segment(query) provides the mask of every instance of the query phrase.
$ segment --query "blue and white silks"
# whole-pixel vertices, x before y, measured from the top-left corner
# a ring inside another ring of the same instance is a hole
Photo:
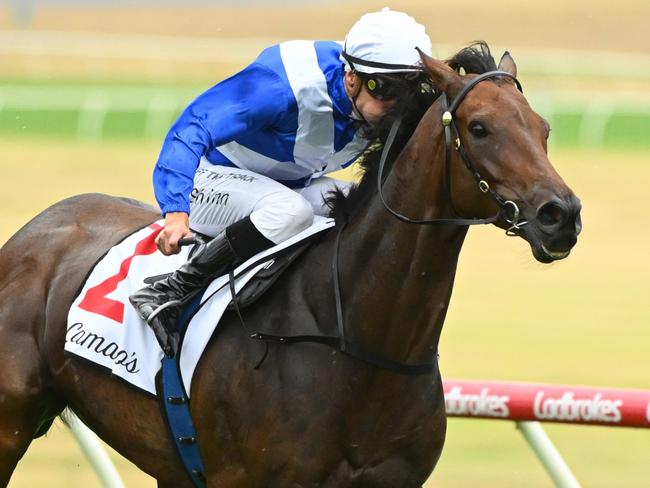
[[[189,212],[188,197],[192,189],[194,174],[203,155],[212,164],[239,167],[271,178],[293,188],[305,187],[314,178],[349,165],[368,144],[357,131],[358,125],[351,117],[352,107],[343,87],[344,68],[340,59],[341,45],[335,42],[317,41],[288,41],[268,48],[247,68],[207,90],[186,108],[167,135],[154,172],[154,190],[163,214],[175,211]]]

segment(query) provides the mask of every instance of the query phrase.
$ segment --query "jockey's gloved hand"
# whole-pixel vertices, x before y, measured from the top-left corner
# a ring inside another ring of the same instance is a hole
[[[156,243],[160,251],[166,255],[177,254],[180,250],[179,240],[185,237],[191,237],[192,233],[189,228],[189,214],[182,212],[170,212],[165,215],[165,224],[164,228],[156,238]]]

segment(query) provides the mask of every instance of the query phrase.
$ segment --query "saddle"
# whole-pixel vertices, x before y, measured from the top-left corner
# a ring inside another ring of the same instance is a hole
[[[272,258],[267,265],[258,272],[244,287],[239,293],[237,297],[237,305],[241,309],[251,306],[254,303],[275,283],[285,270],[301,255],[312,245],[315,239],[308,239],[282,251]],[[232,301],[225,310],[235,310],[235,303]]]
[[[286,269],[301,255],[311,246],[315,239],[309,238],[280,251],[270,259],[267,265],[259,271],[256,274],[244,287],[237,295],[237,305],[241,309],[251,306],[255,302],[274,284]],[[170,275],[172,273],[167,273],[148,277],[144,281],[145,284],[151,284]],[[232,301],[228,306],[226,310],[234,310],[236,305]]]

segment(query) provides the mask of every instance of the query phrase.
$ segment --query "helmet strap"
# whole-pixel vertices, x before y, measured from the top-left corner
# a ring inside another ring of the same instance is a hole
[[[350,71],[359,79],[359,85],[355,88],[355,92],[349,95],[355,112],[360,118],[361,122],[367,125],[370,125],[363,115],[361,111],[358,109],[356,101],[362,89],[363,83],[361,77],[357,76],[357,72],[354,68]]]
[[[408,71],[413,70],[418,71],[422,69],[420,66],[403,64],[385,63],[373,61],[366,60],[356,57],[352,56],[346,52],[345,47],[342,52],[342,56],[348,63],[353,70],[355,70],[354,64],[365,66],[372,68],[376,68],[392,70],[406,70]]]

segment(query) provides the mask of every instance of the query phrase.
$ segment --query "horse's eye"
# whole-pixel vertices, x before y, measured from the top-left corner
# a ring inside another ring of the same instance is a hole
[[[488,131],[487,130],[481,123],[477,122],[472,122],[469,126],[469,130],[474,137],[479,138],[483,138],[487,136],[488,135]]]

